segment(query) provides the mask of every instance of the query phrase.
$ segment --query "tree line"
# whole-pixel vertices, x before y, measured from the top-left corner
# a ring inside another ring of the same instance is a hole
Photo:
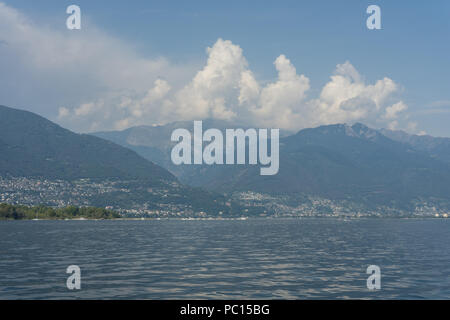
[[[13,205],[4,203],[0,203],[0,220],[12,220],[35,219],[72,219],[76,218],[97,219],[107,219],[120,218],[121,216],[115,211],[102,208],[92,207],[82,207],[70,206],[62,208],[54,208],[42,205],[34,206]]]

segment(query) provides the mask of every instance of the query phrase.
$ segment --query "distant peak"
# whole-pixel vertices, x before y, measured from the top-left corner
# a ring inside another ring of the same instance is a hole
[[[357,137],[366,139],[370,140],[374,140],[380,136],[380,133],[376,130],[369,127],[364,124],[358,122],[358,123],[353,124],[350,128],[353,136],[357,136]]]
[[[355,123],[351,126],[353,129],[360,130],[373,130],[364,124],[359,122],[357,122]]]
[[[352,125],[346,124],[339,124],[325,125],[311,130],[316,130],[322,134],[333,134],[331,135],[339,134],[348,136],[352,137],[365,139],[373,141],[379,138],[381,135],[378,131],[369,127],[364,124],[358,122]]]

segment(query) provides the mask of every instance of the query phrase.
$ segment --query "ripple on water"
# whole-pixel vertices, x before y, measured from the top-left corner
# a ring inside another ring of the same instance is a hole
[[[335,219],[250,219],[246,221],[233,220],[221,221],[184,221],[180,220],[144,221],[0,221],[0,299],[70,299],[75,298],[94,299],[98,298],[135,299],[295,299],[310,298],[343,299],[353,298],[450,299],[450,259],[448,221],[431,220],[364,219],[345,222]],[[82,270],[82,290],[69,292],[65,286],[67,265],[78,264]],[[382,272],[382,290],[373,292],[366,289],[366,267],[371,264],[380,265]]]

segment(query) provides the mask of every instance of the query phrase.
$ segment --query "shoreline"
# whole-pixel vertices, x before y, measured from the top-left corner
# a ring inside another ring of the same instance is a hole
[[[297,217],[287,216],[283,217],[277,216],[279,217],[237,217],[233,218],[211,217],[198,218],[192,217],[176,217],[134,218],[130,217],[102,219],[89,218],[57,219],[45,219],[47,218],[39,219],[0,219],[0,222],[5,221],[155,221],[170,220],[193,221],[237,221],[260,220],[267,220],[288,219],[292,220],[311,219],[332,219],[346,221],[374,219],[381,220],[385,219],[408,220],[421,220],[425,219],[430,220],[447,220],[448,217],[421,216],[413,217],[403,217],[387,216],[383,217],[377,216],[355,217],[318,216],[311,216]]]

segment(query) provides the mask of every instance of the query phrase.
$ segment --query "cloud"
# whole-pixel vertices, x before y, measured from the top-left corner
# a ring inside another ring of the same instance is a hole
[[[337,65],[335,73],[321,91],[319,98],[311,101],[314,106],[316,117],[320,123],[325,124],[340,122],[365,121],[372,123],[382,120],[382,116],[384,109],[389,108],[385,103],[390,96],[398,90],[398,87],[393,80],[386,78],[377,81],[373,84],[366,85],[363,79],[354,67],[348,61],[343,64]],[[394,117],[399,114],[393,114]]]
[[[78,131],[92,131],[116,129],[124,129],[130,126],[167,123],[173,121],[211,118],[242,121],[255,126],[275,127],[292,130],[326,124],[361,121],[374,126],[407,127],[406,104],[396,98],[400,90],[399,85],[387,77],[368,84],[352,64],[348,61],[338,65],[328,81],[316,97],[309,97],[310,81],[308,77],[298,72],[293,64],[283,53],[274,60],[274,66],[278,74],[274,81],[269,82],[256,79],[240,46],[220,38],[206,50],[207,59],[203,67],[195,73],[194,64],[175,65],[163,57],[144,57],[136,52],[129,44],[108,35],[94,26],[77,31],[59,30],[34,25],[29,19],[13,8],[0,3],[0,52],[2,56],[0,66],[10,78],[0,75],[0,84],[5,84],[0,93],[12,100],[31,105],[35,104],[50,105],[58,122],[66,127]]]
[[[140,97],[122,96],[122,102],[112,102],[107,104],[117,119],[111,122],[109,118],[103,119],[106,124],[112,123],[114,129],[122,129],[132,125],[163,123],[173,121],[211,118],[231,120],[238,120],[255,126],[274,127],[292,130],[326,124],[362,121],[374,126],[398,127],[404,113],[408,106],[402,101],[389,102],[399,90],[399,86],[391,79],[384,78],[372,84],[366,84],[360,74],[350,62],[337,65],[334,73],[322,89],[318,97],[308,99],[307,95],[310,88],[309,78],[302,74],[298,74],[292,62],[283,54],[276,58],[274,65],[278,73],[277,80],[262,86],[249,68],[241,47],[228,40],[218,39],[214,45],[207,49],[208,58],[203,68],[183,87],[178,90],[172,90],[168,82],[163,80],[156,80],[153,87]],[[82,105],[69,115],[65,114],[66,118],[75,117],[80,108],[84,109],[90,106]]]
[[[395,104],[386,108],[385,114],[385,118],[388,119],[393,119],[397,118],[399,113],[404,111],[408,108],[407,107],[403,102],[399,102]]]
[[[113,103],[120,103],[122,97],[144,96],[162,76],[174,86],[181,86],[192,77],[195,70],[193,64],[175,65],[162,56],[146,57],[136,51],[133,46],[104,32],[91,23],[79,30],[67,30],[62,22],[60,27],[50,27],[43,24],[34,22],[17,10],[0,2],[0,87],[1,103],[13,106],[22,106],[47,116],[56,115],[55,111],[59,110],[59,121],[67,127],[81,131],[89,130],[95,121],[102,128],[112,127],[113,122],[107,123],[111,117],[93,118],[102,114],[94,111],[93,107],[113,113]],[[156,98],[166,89],[159,87],[147,97],[146,102]],[[83,21],[87,21],[89,16],[83,15]],[[66,109],[60,109],[62,105]]]
[[[306,93],[310,87],[308,78],[303,75],[298,76],[295,68],[290,61],[284,55],[280,55],[274,62],[276,68],[278,72],[278,80],[265,86],[261,91],[259,101],[259,105],[253,112],[257,122],[261,122],[265,125],[291,129],[297,127],[295,120],[293,116],[296,118],[301,115],[301,105],[306,96]]]
[[[237,115],[233,109],[236,103],[237,88],[243,72],[247,70],[248,64],[240,47],[227,40],[218,39],[216,43],[211,48],[207,48],[208,59],[203,69],[199,71],[188,85],[175,95],[176,115],[183,119],[207,118],[232,119]]]

